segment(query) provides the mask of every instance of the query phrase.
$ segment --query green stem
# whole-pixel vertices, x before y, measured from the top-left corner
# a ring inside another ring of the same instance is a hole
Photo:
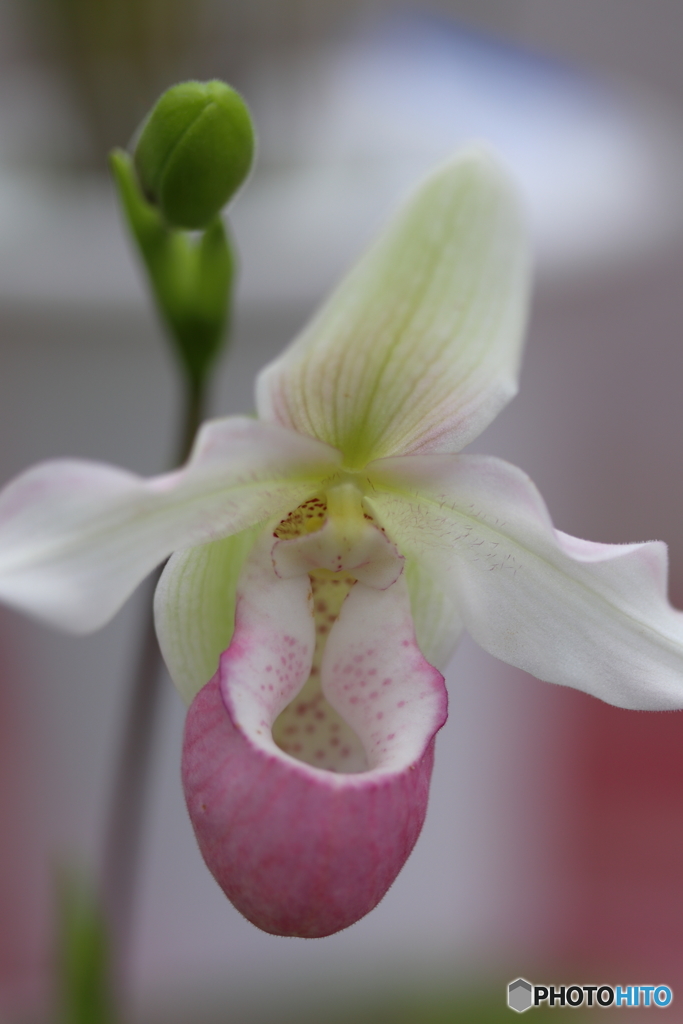
[[[118,149],[111,154],[111,165],[122,207],[147,271],[152,293],[175,350],[186,387],[182,428],[174,467],[186,461],[204,412],[207,380],[224,343],[230,308],[234,263],[230,241],[219,217],[195,239],[186,232],[169,227],[158,210],[143,196],[130,155]],[[114,777],[105,829],[101,881],[101,897],[109,932],[112,991],[126,994],[135,900],[142,848],[143,830],[155,728],[162,697],[162,660],[154,628],[153,596],[163,565],[148,582],[147,619],[141,639]]]
[[[162,659],[155,632],[153,608],[153,594],[162,571],[161,565],[148,583],[146,620],[142,634],[115,770],[104,834],[104,847],[101,874],[102,899],[108,925],[111,956],[112,991],[125,995],[128,982],[135,901],[143,844],[143,828],[156,728],[162,697]],[[187,382],[184,415],[175,465],[182,464],[188,456],[204,412],[206,389],[204,382]]]
[[[204,379],[188,379],[186,393],[184,409],[184,419],[174,466],[179,466],[185,463],[189,456],[199,427],[206,414],[206,384]]]

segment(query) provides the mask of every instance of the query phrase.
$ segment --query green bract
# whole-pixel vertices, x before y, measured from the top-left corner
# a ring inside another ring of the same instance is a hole
[[[204,83],[191,81],[171,87],[160,98],[145,124],[136,147],[134,159],[141,186],[147,197],[159,207],[169,225],[194,231],[210,224],[244,180],[251,166],[254,149],[254,133],[248,109],[238,93],[219,80]]]

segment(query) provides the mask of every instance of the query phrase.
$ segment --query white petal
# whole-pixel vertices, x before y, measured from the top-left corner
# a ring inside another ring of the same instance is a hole
[[[188,706],[199,691],[217,671],[219,658],[229,645],[233,634],[237,584],[243,564],[263,528],[259,525],[226,538],[173,554],[165,567],[156,590],[154,602],[156,631],[163,656],[172,679]]]
[[[256,386],[259,415],[324,441],[343,451],[347,465],[358,469],[372,459],[394,454],[459,450],[484,429],[516,391],[529,288],[529,255],[527,235],[515,190],[502,168],[483,149],[470,148],[436,171],[420,187],[377,242],[345,280],[310,325],[285,353],[263,371]]]
[[[475,456],[432,456],[382,461],[368,468],[376,492],[368,503],[404,553],[420,560],[457,602],[467,630],[490,653],[545,680],[572,686],[626,708],[659,709],[683,707],[683,615],[671,607],[666,598],[666,546],[659,542],[628,545],[586,543],[555,530],[540,495],[525,473],[498,459]]]
[[[273,425],[237,417],[207,423],[201,430],[189,463],[183,469],[148,480],[109,466],[72,460],[56,461],[36,466],[10,483],[0,495],[0,599],[60,627],[81,633],[96,629],[110,619],[141,580],[171,552],[236,533],[271,516],[287,512],[316,489],[320,479],[335,472],[340,455],[326,446]]]

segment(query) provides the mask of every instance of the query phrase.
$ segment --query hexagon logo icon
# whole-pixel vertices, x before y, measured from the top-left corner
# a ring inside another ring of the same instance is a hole
[[[532,997],[532,985],[523,978],[519,978],[508,985],[508,996],[507,1000],[509,1008],[521,1013],[531,1008],[533,1000]]]

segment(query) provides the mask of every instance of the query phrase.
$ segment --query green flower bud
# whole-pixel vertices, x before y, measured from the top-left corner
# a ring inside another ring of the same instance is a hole
[[[141,186],[148,199],[158,207],[171,227],[193,230],[204,228],[212,222],[244,180],[252,163],[254,148],[254,134],[248,108],[239,94],[223,82],[215,80],[205,83],[192,81],[175,85],[162,95],[143,126],[134,155],[135,166]]]

